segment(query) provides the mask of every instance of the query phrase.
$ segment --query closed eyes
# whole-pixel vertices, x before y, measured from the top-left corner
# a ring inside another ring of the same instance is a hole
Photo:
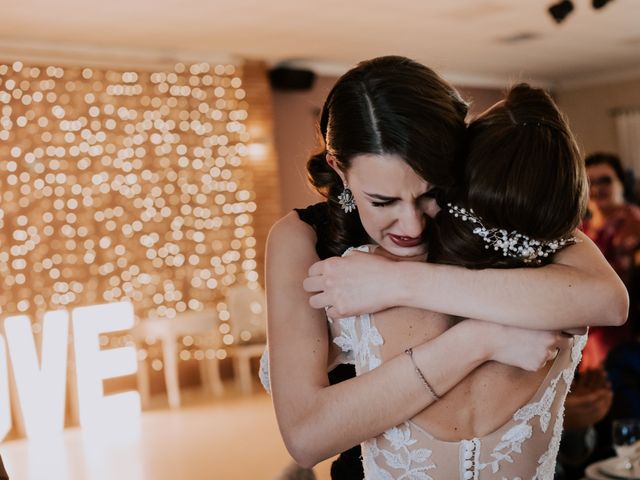
[[[400,198],[394,197],[388,197],[381,195],[375,194],[371,194],[364,192],[371,198],[376,199],[371,202],[372,206],[377,207],[385,207],[391,205],[396,202],[400,200]],[[415,199],[418,204],[422,200],[436,197],[436,188],[432,188],[426,192],[425,192]]]
[[[371,202],[373,207],[384,207],[392,204],[396,202],[398,200],[396,199],[393,199],[389,200],[381,202]]]

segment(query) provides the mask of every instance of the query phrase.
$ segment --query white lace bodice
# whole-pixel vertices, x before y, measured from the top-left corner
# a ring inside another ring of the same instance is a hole
[[[366,480],[391,480],[395,479],[418,480],[483,480],[487,479],[510,480],[552,480],[560,441],[565,399],[586,340],[586,336],[574,336],[572,347],[560,352],[544,380],[531,400],[516,411],[506,423],[491,433],[482,437],[453,442],[439,440],[412,421],[407,421],[362,444],[362,454]],[[384,362],[379,349],[385,342],[375,325],[373,316],[368,314],[329,321],[333,342],[341,348],[340,362],[355,364],[357,376],[376,368]],[[269,391],[268,350],[265,350],[261,363],[260,378],[266,390]],[[358,248],[367,252],[367,246]]]
[[[417,480],[454,479],[474,480],[493,479],[523,480],[527,479],[552,480],[562,429],[563,405],[585,342],[586,337],[574,337],[572,348],[561,351],[532,400],[517,410],[509,421],[493,432],[480,438],[472,438],[456,442],[440,441],[414,422],[409,421],[388,430],[381,435],[361,444],[366,480],[413,479]],[[346,361],[355,364],[357,376],[380,366],[383,360],[379,350],[384,341],[376,327],[373,316],[369,314],[330,321],[333,340],[343,351]]]

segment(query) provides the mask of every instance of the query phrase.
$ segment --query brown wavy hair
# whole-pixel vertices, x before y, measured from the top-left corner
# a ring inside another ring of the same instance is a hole
[[[365,244],[369,240],[356,212],[345,213],[341,210],[337,197],[344,190],[341,179],[325,160],[328,153],[334,156],[340,169],[346,171],[354,157],[361,154],[394,154],[402,157],[416,173],[444,191],[454,185],[456,160],[460,157],[464,143],[467,104],[462,100],[457,91],[427,67],[407,58],[398,56],[385,56],[362,62],[341,77],[330,92],[323,107],[319,124],[319,133],[324,145],[322,151],[310,158],[307,164],[308,177],[312,186],[328,200],[330,229],[327,248],[333,255],[341,255],[348,247]]]
[[[487,228],[498,228],[521,233],[537,240],[552,240],[567,237],[578,227],[586,209],[588,190],[584,163],[567,122],[549,95],[543,90],[523,84],[512,87],[505,99],[477,117],[468,127],[467,150],[456,187],[449,190],[441,211],[437,214],[429,248],[429,260],[475,268],[524,266],[524,259],[507,257],[487,246],[483,239],[473,233],[474,224],[454,217],[446,206],[449,202],[460,207],[473,209]],[[539,264],[551,261],[547,256]]]

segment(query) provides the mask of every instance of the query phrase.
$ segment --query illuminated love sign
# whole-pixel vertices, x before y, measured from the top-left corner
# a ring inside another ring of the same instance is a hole
[[[61,310],[46,313],[43,319],[41,345],[39,359],[29,317],[23,315],[7,317],[4,322],[5,337],[0,336],[0,441],[5,438],[12,425],[8,360],[10,360],[16,394],[14,407],[21,417],[27,437],[34,438],[62,431],[64,424],[68,353],[69,312]],[[72,312],[73,351],[75,362],[76,378],[69,381],[76,381],[80,424],[85,427],[111,421],[115,418],[131,418],[140,414],[140,396],[135,390],[104,396],[103,379],[136,373],[137,367],[136,352],[133,346],[100,350],[99,334],[129,329],[135,324],[132,304],[125,302],[75,308]]]

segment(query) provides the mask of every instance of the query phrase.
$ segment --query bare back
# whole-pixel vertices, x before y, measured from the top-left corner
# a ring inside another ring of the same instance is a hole
[[[436,471],[439,478],[484,479],[495,478],[495,473],[544,480],[552,479],[562,426],[563,404],[585,341],[585,337],[574,337],[569,346],[558,353],[557,358],[541,371],[530,372],[492,362],[480,366],[437,402],[407,421],[373,438],[362,443],[365,478],[430,478]],[[412,308],[396,307],[374,315],[368,314],[329,321],[334,343],[342,350],[342,361],[355,364],[357,376],[377,368],[386,361],[403,353],[406,348],[421,344],[440,335],[459,321],[449,316]],[[465,355],[465,351],[451,351],[450,355]],[[423,373],[429,377],[428,369]]]
[[[488,362],[478,368],[434,404],[412,419],[417,424],[439,439],[447,441],[456,441],[466,438],[480,437],[492,432],[507,422],[516,410],[533,397],[549,371],[551,364],[536,372],[531,372],[494,362]],[[460,320],[442,314],[404,307],[396,307],[374,315],[372,320],[385,342],[380,347],[380,352],[383,362],[405,352],[408,347],[412,347],[437,337]],[[452,351],[450,355],[464,355],[463,351]],[[429,374],[426,370],[424,374],[428,378]],[[484,340],[478,337],[479,342]]]

